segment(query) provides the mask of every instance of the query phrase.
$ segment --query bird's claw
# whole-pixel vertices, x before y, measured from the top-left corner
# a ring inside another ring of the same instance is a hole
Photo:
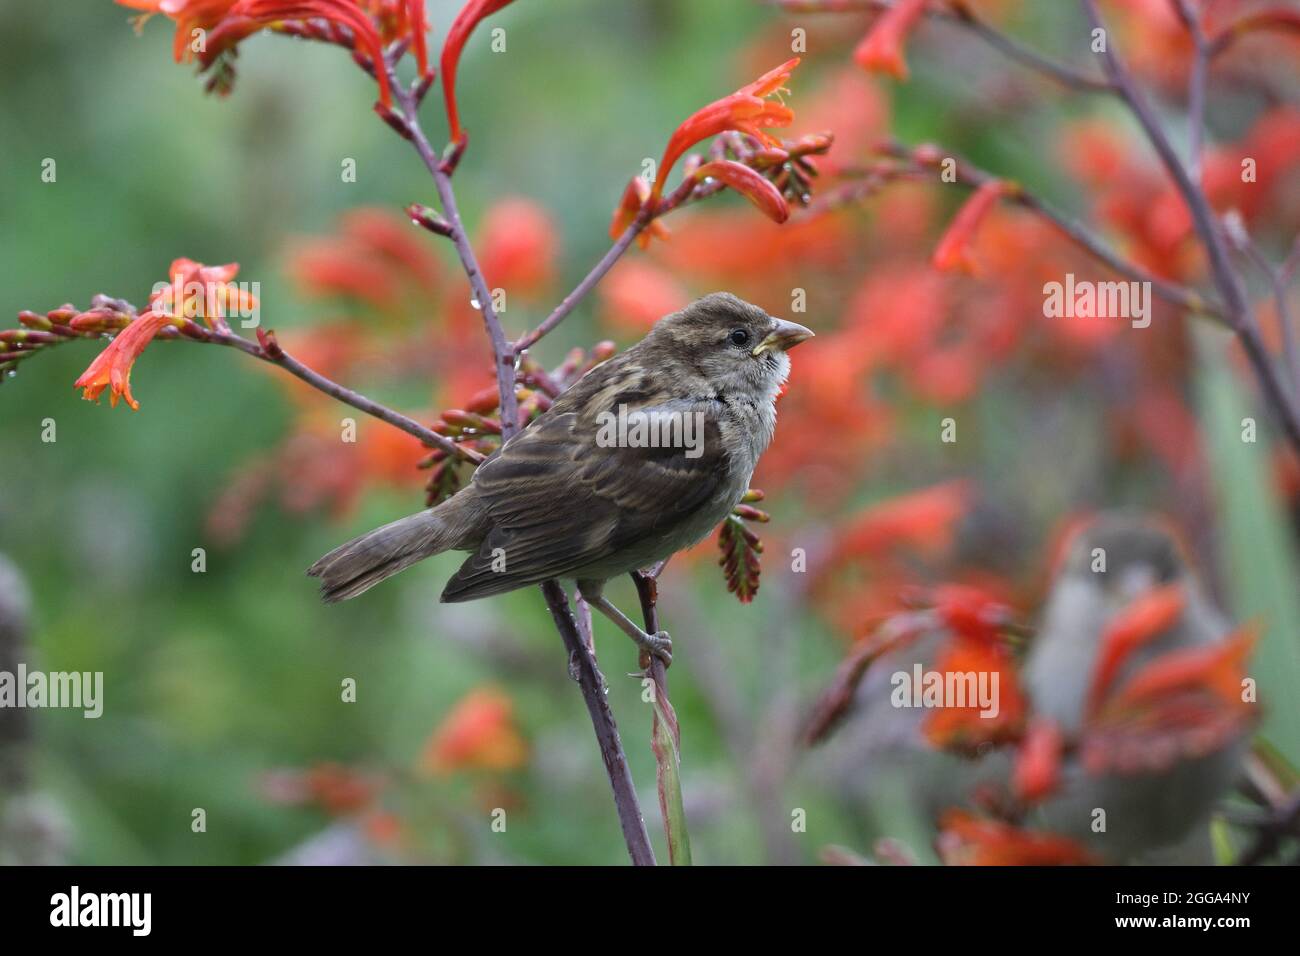
[[[652,635],[644,635],[644,639],[638,639],[637,643],[641,648],[640,663],[643,668],[649,668],[651,661],[651,657],[658,657],[666,667],[670,666],[672,661],[672,642],[668,632],[661,630]]]

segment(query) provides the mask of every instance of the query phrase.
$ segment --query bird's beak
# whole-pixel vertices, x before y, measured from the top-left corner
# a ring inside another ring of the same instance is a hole
[[[781,319],[774,319],[774,328],[752,351],[753,357],[759,357],[765,352],[771,350],[787,350],[808,339],[814,337],[814,333],[809,329],[801,325]]]

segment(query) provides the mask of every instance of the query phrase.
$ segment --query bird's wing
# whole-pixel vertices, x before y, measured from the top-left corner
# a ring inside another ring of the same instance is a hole
[[[667,533],[719,494],[731,471],[718,423],[716,401],[683,400],[637,409],[649,413],[699,414],[699,454],[685,447],[602,447],[597,441],[596,413],[564,410],[573,404],[558,405],[509,442],[497,456],[480,466],[474,480],[480,500],[486,504],[492,527],[477,553],[468,558],[443,591],[443,601],[468,600],[559,577],[596,564],[651,535]]]

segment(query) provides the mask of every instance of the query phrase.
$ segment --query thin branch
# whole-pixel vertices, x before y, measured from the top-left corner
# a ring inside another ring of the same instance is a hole
[[[454,457],[477,464],[485,460],[482,454],[462,446],[401,413],[327,378],[286,353],[275,338],[274,332],[258,330],[259,344],[237,335],[222,321],[213,328],[187,319],[181,328],[166,326],[154,337],[160,341],[186,341],[221,345],[235,349],[267,363],[281,367],[316,390],[389,424]],[[55,321],[48,330],[21,330],[23,337],[19,344],[27,347],[19,351],[6,351],[7,340],[0,337],[0,368],[10,362],[31,356],[47,347],[77,340],[102,340],[102,331],[81,331]],[[129,316],[133,322],[139,311],[124,300],[96,295],[92,308],[114,308],[122,318]],[[35,316],[24,311],[24,316]]]
[[[432,447],[437,447],[458,458],[476,463],[482,462],[485,456],[475,451],[465,448],[448,438],[435,432],[404,415],[331,380],[303,364],[283,350],[272,332],[260,333],[261,347],[233,333],[213,332],[210,341],[236,348],[262,360],[283,368],[288,372],[319,391],[416,437]]]
[[[1205,105],[1209,63],[1213,55],[1210,43],[1201,26],[1198,15],[1190,0],[1173,0],[1178,16],[1192,37],[1195,49],[1189,84],[1188,106],[1189,118],[1188,167],[1190,180],[1199,184],[1201,180],[1201,164],[1205,125]]]
[[[652,749],[656,758],[660,809],[671,862],[675,865],[689,864],[691,860],[689,839],[682,805],[679,758],[680,746],[680,726],[669,698],[665,663],[655,655],[648,655],[646,674],[653,683],[655,704],[651,735]],[[646,633],[653,634],[659,631],[657,607],[657,577],[666,562],[662,562],[650,572],[635,571],[630,574],[637,589]]]
[[[538,326],[515,341],[513,347],[516,354],[522,353],[560,324],[599,282],[630,247],[640,234],[656,219],[693,200],[717,192],[721,185],[716,183],[700,185],[687,176],[674,192],[653,208],[647,203],[605,254],[592,269]]]
[[[523,353],[562,322],[576,306],[599,282],[631,245],[653,218],[648,203],[613,245],[587,275],[556,307],[538,326],[515,341],[513,348],[518,353]]]
[[[1113,83],[1105,79],[1093,77],[1063,64],[1059,64],[998,30],[986,21],[979,19],[964,0],[951,0],[952,18],[966,27],[1012,61],[1035,71],[1069,89],[1085,92],[1113,94],[1117,91]]]
[[[999,30],[991,24],[977,16],[964,0],[949,0],[946,7],[928,6],[925,12],[930,18],[957,24],[967,29],[1013,61],[1069,89],[1082,92],[1114,94],[1117,90],[1108,80],[1091,76],[1064,64],[1058,63]],[[884,11],[894,7],[896,0],[766,0],[771,4],[794,13],[832,13]]]
[[[406,88],[398,81],[392,59],[385,63],[397,103],[401,106],[403,128],[397,130],[411,141],[434,180],[449,233],[469,282],[474,302],[481,312],[492,348],[500,398],[501,422],[503,443],[519,429],[517,398],[515,388],[515,350],[505,335],[494,307],[491,294],[467,235],[458,209],[452,184],[450,167],[440,160],[424,133],[418,121],[417,86]]]
[[[577,679],[593,725],[611,786],[621,826],[632,863],[639,866],[653,866],[656,862],[614,718],[605,696],[603,685],[594,656],[580,632],[570,608],[567,596],[557,581],[543,582],[541,589],[570,657],[570,669]]]
[[[1268,281],[1274,298],[1278,322],[1281,328],[1283,347],[1290,378],[1292,399],[1300,400],[1300,350],[1288,299],[1289,273],[1285,265],[1274,267],[1251,237],[1240,217],[1224,222],[1230,240],[1249,259]]]
[[[1117,253],[1083,222],[1058,210],[1045,200],[1018,184],[1005,196],[1008,200],[1041,215],[1092,256],[1117,273],[1135,281],[1150,284],[1153,292],[1169,302],[1192,313],[1226,324],[1221,305],[1206,299],[1194,290],[1182,285],[1163,279]],[[952,156],[957,161],[955,169],[956,182],[976,188],[988,181],[999,178],[989,172]],[[879,146],[878,152],[924,165],[917,157],[916,151],[895,143]],[[938,154],[948,157],[941,147],[934,147]]]
[[[1285,803],[1251,824],[1257,831],[1256,838],[1251,847],[1244,851],[1238,859],[1236,865],[1259,865],[1265,862],[1277,851],[1286,836],[1298,836],[1297,829],[1300,825],[1300,791],[1296,791],[1287,798]]]
[[[1116,53],[1113,38],[1108,35],[1102,55],[1105,69],[1162,161],[1189,209],[1197,232],[1207,252],[1216,287],[1224,302],[1226,318],[1242,344],[1267,399],[1274,408],[1291,443],[1300,452],[1300,410],[1290,399],[1255,325],[1241,280],[1233,268],[1206,195],[1190,178],[1144,95],[1137,87]],[[1095,0],[1080,0],[1086,16],[1095,29],[1104,30]]]
[[[380,111],[381,118],[413,144],[436,184],[444,219],[423,224],[453,241],[489,336],[496,368],[503,444],[520,428],[516,390],[516,348],[506,337],[492,303],[492,298],[461,220],[450,178],[460,152],[444,162],[438,157],[419,124],[417,115],[420,92],[418,84],[408,89],[398,82],[395,68],[396,56],[389,56],[384,64],[402,114]],[[652,866],[656,863],[613,714],[605,697],[605,689],[590,642],[590,622],[586,620],[587,639],[571,611],[566,594],[555,580],[545,582],[540,586],[569,656],[570,672],[579,683],[601,751],[631,861],[637,866]]]

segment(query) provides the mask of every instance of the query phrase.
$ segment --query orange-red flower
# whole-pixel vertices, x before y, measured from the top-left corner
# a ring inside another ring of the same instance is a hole
[[[342,232],[347,239],[356,241],[368,255],[374,255],[398,267],[401,272],[431,296],[441,289],[441,265],[426,239],[419,230],[412,229],[408,220],[382,207],[363,207],[345,213],[340,220]]]
[[[611,239],[617,240],[633,222],[641,212],[651,194],[651,187],[641,176],[635,176],[630,180],[612,217],[609,233]],[[661,220],[654,219],[638,237],[638,245],[643,249],[647,247],[652,237],[666,239],[670,233],[667,227]]]
[[[962,638],[980,643],[995,644],[1000,640],[1002,631],[1010,620],[1010,608],[982,589],[964,584],[945,584],[935,589],[933,597],[936,611],[947,627],[956,635]]]
[[[946,686],[950,678],[957,680],[960,686],[968,686],[964,679],[968,675],[996,675],[997,684],[993,697],[996,713],[984,710],[973,696],[965,701],[965,706],[954,706],[954,702],[948,701],[945,706],[928,711],[922,726],[925,737],[934,745],[969,752],[983,744],[1005,742],[1019,735],[1025,716],[1025,701],[1019,686],[1014,660],[1001,646],[958,637],[946,645],[936,659],[934,670],[943,677]]]
[[[890,74],[899,79],[907,79],[908,72],[904,56],[904,46],[911,31],[924,12],[927,0],[900,0],[879,17],[856,48],[853,55],[856,62],[866,70]]]
[[[196,38],[194,31],[199,30],[207,31],[218,25],[238,0],[116,0],[117,4],[145,12],[137,21],[138,26],[154,14],[164,14],[176,23],[173,47],[174,58],[178,62],[192,58],[193,51],[191,45]]]
[[[774,102],[767,98],[784,90],[784,84],[801,60],[794,57],[733,93],[700,109],[679,126],[670,139],[659,165],[656,179],[650,193],[650,201],[657,202],[662,193],[668,175],[677,160],[694,145],[707,138],[725,131],[736,131],[748,134],[766,146],[779,147],[781,142],[765,131],[771,128],[788,126],[794,119],[793,111],[780,102]]]
[[[940,241],[932,257],[932,265],[941,271],[960,270],[974,273],[975,265],[970,252],[970,247],[980,224],[999,199],[1008,189],[1007,184],[999,180],[989,180],[982,184],[960,209]]]
[[[469,0],[454,20],[445,39],[440,59],[445,106],[452,140],[461,144],[466,137],[461,125],[455,95],[456,73],[463,48],[471,33],[480,21],[509,4],[512,0]]]
[[[951,543],[958,519],[969,509],[973,490],[967,482],[959,480],[945,483],[899,496],[870,506],[844,525],[837,536],[830,564],[854,559],[879,557],[898,547],[907,547],[924,552],[942,551]]]
[[[540,291],[549,283],[554,274],[557,240],[555,225],[545,209],[531,200],[509,197],[495,203],[485,217],[480,233],[481,268],[492,286],[505,288],[508,293],[527,296]]]
[[[698,182],[710,178],[718,180],[743,195],[769,218],[778,223],[784,223],[789,215],[788,205],[781,193],[773,183],[748,166],[731,160],[719,160],[701,165],[692,175]]]
[[[116,0],[122,5],[145,12],[138,23],[159,12],[175,21],[174,56],[178,62],[197,55],[206,70],[221,55],[260,29],[288,30],[342,45],[368,58],[373,64],[382,103],[391,107],[391,91],[383,59],[383,45],[409,38],[422,76],[429,77],[426,18],[423,0]],[[323,30],[319,24],[328,24],[328,30]]]
[[[1004,866],[1084,865],[1095,862],[1085,849],[1070,839],[1049,833],[1024,830],[1000,821],[977,817],[965,811],[949,810],[942,818],[936,845],[946,865]]]
[[[1095,715],[1089,717],[1081,744],[1081,758],[1086,771],[1096,774],[1163,771],[1180,760],[1195,759],[1225,747],[1245,733],[1258,714],[1258,708],[1244,696],[1242,684],[1245,663],[1256,637],[1252,631],[1244,630],[1219,643],[1169,651],[1144,666],[1104,699]]]
[[[367,55],[375,67],[374,72],[380,88],[380,99],[385,106],[391,106],[391,92],[386,69],[384,67],[383,42],[375,23],[353,0],[240,0],[229,12],[229,23],[238,25],[236,42],[249,34],[251,25],[254,29],[289,20],[307,20],[317,19],[346,28],[352,33],[353,50]],[[214,45],[221,46],[219,37],[213,37]]]
[[[1048,718],[1039,718],[1032,721],[1021,744],[1015,763],[1012,780],[1013,791],[1019,799],[1029,802],[1037,802],[1055,791],[1060,783],[1061,760],[1065,742],[1060,726]]]
[[[504,771],[523,766],[528,747],[514,726],[512,701],[506,694],[494,688],[483,688],[467,694],[443,720],[426,745],[423,757],[424,767],[438,774],[468,769]]]
[[[257,300],[251,293],[232,283],[240,268],[236,262],[212,267],[186,258],[178,258],[171,263],[168,274],[169,285],[150,295],[149,308],[179,318],[202,318],[209,327],[217,327],[224,317],[234,314],[245,314],[258,306]]]
[[[224,315],[253,308],[258,304],[252,295],[230,284],[240,268],[237,264],[209,267],[183,257],[172,262],[169,273],[170,283],[150,295],[147,309],[123,328],[73,385],[82,389],[85,400],[96,401],[105,388],[110,388],[110,405],[115,407],[118,399],[123,398],[134,411],[140,407],[130,391],[130,372],[135,361],[157,334],[168,324],[180,325],[188,318],[203,317],[209,326],[215,327]]]
[[[120,396],[135,411],[140,406],[130,391],[130,374],[133,363],[161,329],[172,321],[172,317],[164,313],[149,311],[140,315],[123,329],[75,382],[74,387],[83,389],[83,398],[96,402],[105,388],[111,388],[110,403],[114,408]]]
[[[601,315],[607,324],[640,338],[660,318],[687,305],[692,298],[671,272],[642,259],[624,257],[596,289],[602,304]]]
[[[1112,621],[1102,638],[1088,698],[1088,714],[1095,714],[1102,700],[1107,694],[1122,665],[1136,649],[1158,637],[1176,624],[1183,613],[1186,601],[1185,590],[1177,583],[1156,588],[1139,597]]]

